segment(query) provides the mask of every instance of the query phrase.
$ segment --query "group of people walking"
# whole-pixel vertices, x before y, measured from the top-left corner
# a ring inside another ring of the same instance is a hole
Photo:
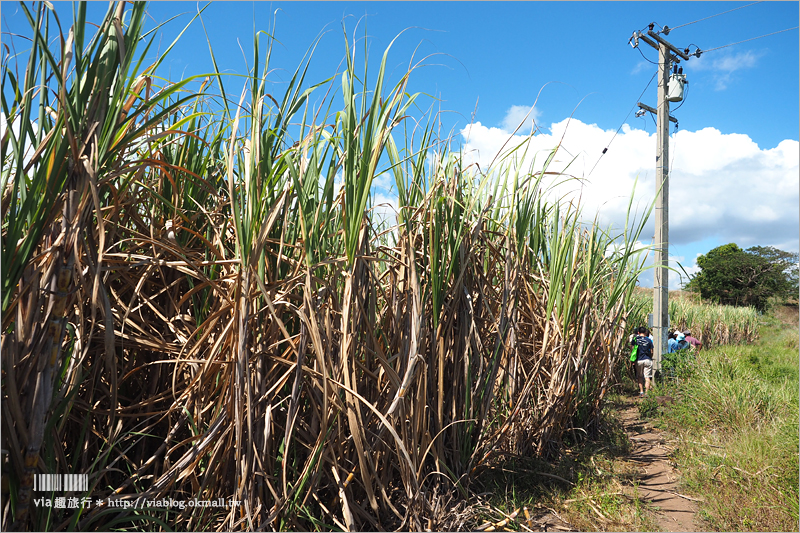
[[[630,342],[636,351],[635,365],[636,369],[636,378],[639,388],[639,396],[642,397],[651,390],[653,374],[653,360],[654,346],[651,331],[645,327],[640,327],[635,330]],[[677,353],[682,351],[699,352],[703,346],[699,339],[692,336],[690,330],[674,331],[668,333],[668,348],[667,353]]]
[[[692,336],[690,330],[684,331],[673,331],[668,334],[668,348],[667,353],[675,353],[684,350],[696,351],[699,352],[702,348],[702,343],[696,338]]]

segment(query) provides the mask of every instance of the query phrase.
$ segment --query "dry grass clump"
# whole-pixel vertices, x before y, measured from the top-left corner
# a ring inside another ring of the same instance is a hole
[[[410,70],[393,86],[385,85],[385,54],[372,87],[356,74],[356,52],[348,46],[346,68],[335,77],[342,101],[330,96],[311,113],[303,63],[281,96],[266,93],[269,52],[255,39],[255,68],[238,102],[229,99],[219,71],[192,93],[193,78],[156,87],[157,62],[144,68],[139,57],[145,4],[111,6],[95,35],[85,35],[85,5],[79,3],[69,35],[54,34],[56,14],[46,3],[30,14],[34,42],[23,80],[3,62],[3,111],[9,124],[23,124],[22,130],[7,129],[2,140],[3,436],[10,488],[3,496],[3,527],[50,529],[172,528],[193,530],[410,529],[459,526],[443,518],[470,496],[472,481],[502,454],[546,456],[559,448],[564,432],[595,425],[616,365],[639,264],[633,249],[644,219],[616,236],[581,223],[578,209],[546,201],[541,172],[521,172],[510,159],[487,174],[462,166],[460,154],[435,147],[430,127],[398,134],[418,96],[406,93]],[[242,501],[222,509],[129,509],[110,504],[45,512],[30,503],[36,473],[88,473],[91,498],[131,502],[163,498]],[[390,228],[371,212],[373,179],[384,171],[395,177],[399,204],[396,224]]]

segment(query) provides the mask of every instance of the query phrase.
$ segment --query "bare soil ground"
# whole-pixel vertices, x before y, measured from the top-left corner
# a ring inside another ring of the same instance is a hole
[[[670,458],[673,449],[668,443],[664,433],[647,422],[640,419],[638,407],[639,398],[629,398],[619,408],[619,416],[625,430],[633,444],[633,449],[628,459],[638,471],[635,476],[636,482],[626,488],[633,496],[638,493],[639,498],[652,505],[656,513],[656,521],[661,531],[678,532],[692,532],[705,530],[697,517],[698,512],[697,499],[679,493],[678,482],[680,475]]]

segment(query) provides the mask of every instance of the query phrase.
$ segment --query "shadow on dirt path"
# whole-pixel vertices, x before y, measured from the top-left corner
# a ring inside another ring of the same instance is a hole
[[[638,407],[640,398],[628,398],[619,407],[619,419],[633,445],[631,454],[627,459],[635,463],[639,468],[638,487],[629,487],[628,491],[637,492],[640,498],[653,506],[656,512],[656,522],[662,531],[677,532],[692,532],[705,530],[697,516],[699,500],[678,492],[679,473],[675,469],[669,457],[673,449],[667,443],[663,432],[640,418]]]

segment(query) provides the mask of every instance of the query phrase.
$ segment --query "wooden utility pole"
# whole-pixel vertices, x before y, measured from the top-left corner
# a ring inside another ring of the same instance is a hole
[[[680,51],[652,30],[652,25],[646,36],[639,32],[634,36],[640,39],[659,51],[658,73],[658,103],[656,111],[657,119],[657,128],[655,233],[653,331],[654,343],[654,370],[659,371],[661,367],[662,356],[667,350],[667,332],[669,325],[668,263],[669,245],[669,121],[677,121],[669,115],[669,93],[670,63],[681,61],[677,56],[689,60],[688,51]],[[640,103],[638,107],[653,112],[652,108]]]

